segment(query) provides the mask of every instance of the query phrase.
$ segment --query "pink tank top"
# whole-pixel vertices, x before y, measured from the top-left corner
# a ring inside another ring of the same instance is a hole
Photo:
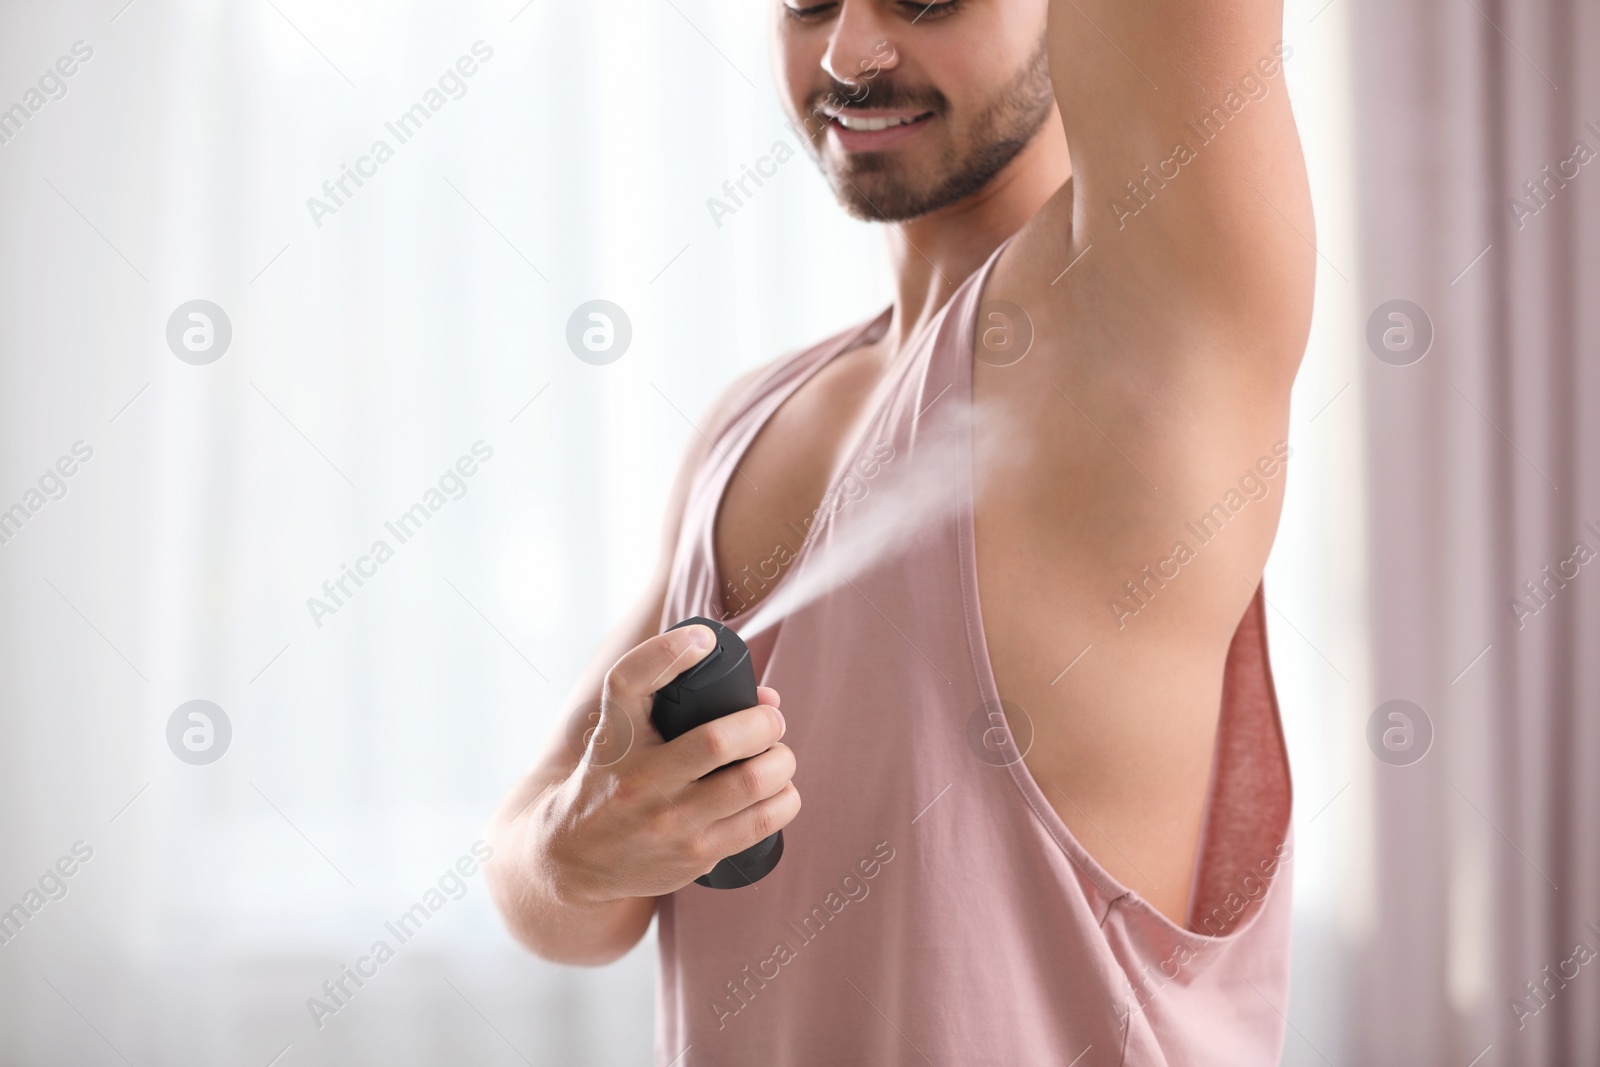
[[[882,529],[898,529],[892,546],[748,636],[758,680],[780,690],[804,808],[785,832],[785,854],[775,871],[753,886],[724,892],[692,884],[658,901],[657,1067],[815,1067],[819,1065],[1250,1067],[1278,1064],[1284,1034],[1290,942],[1290,781],[1267,654],[1260,589],[1238,627],[1228,655],[1212,775],[1187,928],[1176,925],[1091,859],[1052,808],[1006,729],[982,630],[975,563],[969,403],[977,302],[999,250],[964,282],[898,367],[858,444],[858,461],[836,480],[812,521],[796,525],[796,557],[767,593],[768,602]],[[887,329],[889,312],[779,362],[752,384],[691,487],[661,625],[693,615],[724,617],[713,544],[715,517],[735,464],[777,407],[829,359]],[[928,479],[933,464],[950,502],[906,529],[885,524],[904,479]],[[736,577],[742,583],[772,582],[771,565]],[[759,606],[729,624],[760,618]]]

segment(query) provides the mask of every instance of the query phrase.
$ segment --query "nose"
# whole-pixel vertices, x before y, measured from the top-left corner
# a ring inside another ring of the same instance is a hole
[[[881,70],[891,69],[898,64],[898,52],[889,39],[879,0],[843,0],[829,40],[829,45],[821,60],[821,66],[835,81],[854,86]]]

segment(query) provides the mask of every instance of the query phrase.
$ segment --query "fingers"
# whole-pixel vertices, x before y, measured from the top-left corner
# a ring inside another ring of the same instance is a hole
[[[717,771],[684,789],[679,802],[685,813],[699,825],[706,825],[734,815],[754,804],[777,794],[792,780],[796,767],[795,753],[787,746],[778,742],[762,753]]]
[[[605,677],[602,701],[627,715],[638,728],[649,724],[653,693],[676,676],[702,660],[715,646],[715,636],[708,626],[697,624],[667,631],[637,645],[616,662]]]
[[[664,768],[669,775],[683,782],[692,782],[734,761],[758,755],[770,748],[783,736],[785,728],[782,713],[772,706],[758,705],[713,720],[692,729],[665,745],[660,751],[664,759]]]
[[[711,825],[707,830],[707,835],[721,849],[725,849],[724,855],[733,855],[748,848],[788,825],[797,815],[801,807],[800,795],[792,783],[786,783],[779,792]]]
[[[758,696],[757,703],[771,706],[776,708],[780,706],[780,698],[777,690],[767,686],[757,686],[757,693]]]

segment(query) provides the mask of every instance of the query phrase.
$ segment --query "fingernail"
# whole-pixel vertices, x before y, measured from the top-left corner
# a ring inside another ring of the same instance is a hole
[[[773,709],[780,721],[780,738],[786,733],[786,720],[781,712],[782,711],[775,707]]]
[[[699,650],[709,650],[716,645],[716,636],[710,628],[700,623],[692,627],[692,646]]]

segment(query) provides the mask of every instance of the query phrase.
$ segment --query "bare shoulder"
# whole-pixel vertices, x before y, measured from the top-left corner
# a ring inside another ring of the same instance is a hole
[[[699,452],[702,457],[711,451],[710,443],[716,441],[751,403],[764,382],[774,375],[783,373],[792,363],[805,359],[822,347],[834,345],[848,332],[848,328],[815,342],[786,350],[779,355],[743,372],[726,385],[714,400],[698,423],[698,428],[704,439],[698,440]]]
[[[711,404],[703,421],[706,434],[714,440],[737,416],[752,388],[792,355],[787,353],[774,359],[769,360],[738,375],[725,386]]]
[[[697,475],[713,452],[714,444],[725,432],[742,407],[746,397],[758,381],[784,359],[787,355],[760,365],[737,376],[719,392],[699,419],[695,421],[677,468],[664,515],[661,551],[652,588],[661,593],[674,556],[678,529],[681,524],[692,485]]]

